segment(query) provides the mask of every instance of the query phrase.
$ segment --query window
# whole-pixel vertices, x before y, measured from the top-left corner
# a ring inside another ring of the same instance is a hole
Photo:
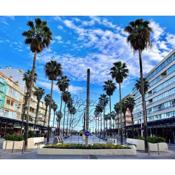
[[[7,99],[6,102],[6,104],[10,105],[11,104],[10,99]]]

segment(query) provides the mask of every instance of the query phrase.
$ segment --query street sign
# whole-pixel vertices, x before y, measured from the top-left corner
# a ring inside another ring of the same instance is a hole
[[[88,131],[84,131],[84,134],[86,137],[90,136],[90,132]]]

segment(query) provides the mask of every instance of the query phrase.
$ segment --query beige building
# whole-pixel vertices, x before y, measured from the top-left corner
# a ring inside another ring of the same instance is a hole
[[[7,67],[9,68],[0,69],[0,117],[11,118],[11,119],[22,120],[22,113],[24,101],[25,92],[26,92],[25,82],[23,81],[23,77],[24,71]],[[35,89],[33,87],[29,111],[29,120],[30,124],[35,122],[36,113],[37,99],[35,95],[34,97],[34,91]],[[45,105],[43,101],[41,99],[40,105],[37,124],[42,125],[44,124],[45,116]],[[44,126],[47,126],[48,116],[46,119],[46,125]]]

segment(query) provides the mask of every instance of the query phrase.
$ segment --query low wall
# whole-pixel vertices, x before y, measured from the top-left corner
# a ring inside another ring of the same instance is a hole
[[[39,148],[37,153],[40,155],[136,155],[136,150],[134,149],[62,149],[46,148],[41,148],[40,150]]]
[[[159,143],[149,143],[148,141],[149,151],[157,151],[155,152],[160,151],[164,152],[168,151],[168,147],[167,143],[163,142]],[[126,141],[128,144],[131,144],[136,146],[136,150],[143,151],[145,150],[144,141],[144,140],[135,139],[127,138]]]
[[[24,142],[25,141],[14,141],[4,140],[3,143],[3,149],[6,150],[13,150],[11,149],[18,150],[22,150]],[[43,147],[44,146],[43,142],[44,144],[44,137],[37,137],[33,138],[28,138],[28,145],[27,149],[35,149]]]

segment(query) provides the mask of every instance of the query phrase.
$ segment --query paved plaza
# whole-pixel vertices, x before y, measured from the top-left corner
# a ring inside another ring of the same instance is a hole
[[[109,155],[104,156],[86,155],[88,156],[82,155],[83,156],[77,155],[70,155],[72,156],[64,155],[59,155],[61,156],[55,155],[57,156],[49,155],[39,155],[37,154],[37,150],[28,151],[23,153],[21,152],[16,152],[6,151],[2,150],[2,140],[0,140],[0,159],[175,159],[175,145],[171,144],[170,146],[169,144],[169,151],[165,153],[160,153],[158,156],[158,153],[153,152],[149,154],[147,154],[143,152],[137,152],[137,155],[135,156],[107,156]],[[83,140],[81,136],[73,136],[66,139],[65,139],[64,143],[83,143]],[[100,139],[93,135],[89,137],[89,143],[104,143],[106,142],[101,139]]]

